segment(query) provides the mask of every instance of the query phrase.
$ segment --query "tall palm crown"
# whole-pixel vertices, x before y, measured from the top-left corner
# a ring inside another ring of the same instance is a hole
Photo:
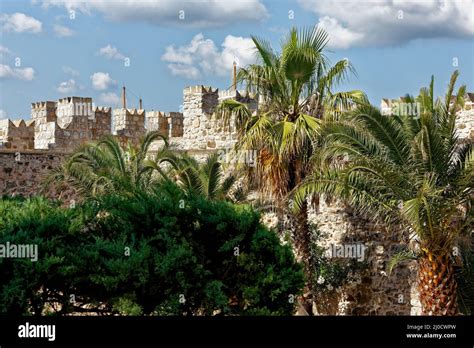
[[[429,88],[423,88],[417,98],[407,98],[406,101],[415,101],[421,104],[421,114],[416,117],[404,115],[383,116],[378,109],[370,105],[363,105],[335,121],[327,122],[321,131],[325,139],[320,150],[315,155],[315,174],[300,185],[296,192],[296,201],[301,205],[308,193],[323,193],[346,200],[363,214],[390,224],[406,226],[415,233],[420,250],[419,261],[419,284],[420,298],[424,313],[442,315],[457,313],[456,282],[454,277],[452,252],[459,236],[468,233],[472,225],[472,207],[474,176],[474,154],[471,140],[459,141],[456,130],[456,115],[463,102],[466,90],[465,86],[460,87],[455,98],[453,93],[458,71],[452,77],[444,100],[435,100],[433,94],[433,77]]]
[[[345,81],[354,70],[348,60],[341,60],[331,67],[323,52],[328,40],[328,35],[323,29],[316,27],[300,31],[293,28],[281,43],[280,52],[276,53],[268,42],[256,37],[252,37],[260,63],[239,69],[236,82],[244,84],[248,92],[255,93],[259,98],[259,107],[253,114],[245,104],[234,100],[223,101],[216,113],[229,126],[233,120],[239,136],[236,151],[257,151],[256,166],[239,166],[244,171],[248,183],[260,196],[260,200],[272,202],[280,216],[286,213],[288,195],[311,171],[310,158],[318,145],[321,119],[334,116],[353,105],[355,101],[366,100],[365,95],[361,91],[335,92],[337,85]],[[311,241],[306,208],[293,218],[295,229],[293,237],[295,249],[305,265],[309,297],[303,301],[307,311],[311,312],[313,275],[311,251],[310,247]]]
[[[266,194],[275,199],[282,199],[307,174],[309,158],[313,151],[313,147],[319,131],[320,118],[329,113],[337,113],[351,105],[352,101],[365,98],[361,91],[334,92],[333,89],[355,71],[347,60],[338,61],[334,66],[330,66],[323,52],[328,40],[328,35],[323,29],[315,27],[299,31],[293,28],[287,37],[282,40],[280,53],[275,53],[268,41],[256,37],[252,37],[260,63],[239,69],[236,82],[245,84],[246,90],[259,96],[261,102],[258,111],[253,115],[246,105],[234,100],[224,101],[220,106],[217,113],[228,124],[234,118],[236,128],[241,136],[236,149],[258,150],[260,164],[249,172],[258,186],[261,193]]]

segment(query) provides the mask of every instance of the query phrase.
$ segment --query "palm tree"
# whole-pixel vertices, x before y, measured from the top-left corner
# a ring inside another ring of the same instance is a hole
[[[235,203],[242,201],[245,197],[243,190],[237,183],[237,179],[235,175],[231,174],[224,177],[224,173],[222,165],[219,161],[219,156],[217,153],[209,155],[204,163],[199,163],[197,160],[186,154],[178,154],[166,160],[171,164],[171,169],[166,175],[174,179],[177,183],[186,193],[200,195],[211,200],[226,200]]]
[[[247,181],[258,188],[263,200],[273,200],[281,213],[287,209],[287,195],[311,172],[310,158],[318,142],[321,119],[329,115],[335,115],[352,106],[354,101],[365,100],[364,94],[360,91],[334,92],[335,88],[347,79],[355,71],[346,58],[330,66],[323,52],[328,40],[328,35],[322,28],[315,28],[300,30],[293,29],[282,42],[279,54],[274,51],[268,41],[252,36],[260,62],[238,70],[237,82],[244,84],[248,92],[258,95],[261,102],[257,111],[253,114],[246,104],[233,100],[223,100],[216,113],[229,128],[233,124],[240,136],[235,150],[256,150],[258,155],[256,168],[247,168]],[[303,260],[311,285],[310,237],[307,222],[307,213],[305,209],[296,218],[295,248]]]
[[[106,136],[97,143],[89,143],[79,147],[57,168],[53,169],[44,183],[44,189],[54,184],[59,188],[74,188],[79,195],[85,198],[96,197],[104,194],[120,192],[125,193],[140,189],[147,190],[157,178],[152,172],[158,171],[162,178],[166,177],[159,164],[172,157],[166,138],[158,132],[149,132],[142,140],[138,146],[133,146],[129,143],[127,148],[122,147],[115,136]],[[149,153],[151,144],[160,139],[164,141],[164,146],[157,151],[152,157]]]
[[[295,192],[296,201],[300,206],[308,193],[323,193],[346,201],[364,215],[384,222],[391,226],[404,226],[416,235],[419,285],[420,300],[424,314],[441,315],[455,315],[458,311],[456,296],[457,285],[453,268],[453,250],[460,238],[472,228],[472,208],[474,173],[474,156],[472,141],[459,141],[455,126],[457,110],[462,107],[466,86],[459,87],[456,97],[453,93],[458,72],[454,71],[445,98],[435,100],[433,93],[434,81],[432,76],[430,88],[423,88],[417,98],[407,98],[420,102],[422,111],[418,117],[399,115],[383,116],[378,109],[368,104],[363,105],[336,120],[327,122],[321,131],[325,139],[321,149],[312,157],[315,161],[315,173],[301,184]]]

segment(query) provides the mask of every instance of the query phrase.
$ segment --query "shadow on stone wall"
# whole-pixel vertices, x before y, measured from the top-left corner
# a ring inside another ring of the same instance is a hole
[[[415,283],[416,279],[416,262],[400,263],[389,276],[386,265],[393,255],[408,245],[408,233],[398,229],[387,229],[384,225],[376,223],[358,216],[346,205],[336,202],[329,202],[321,200],[319,206],[309,213],[311,223],[315,223],[321,235],[318,245],[327,250],[333,245],[339,246],[361,244],[365,246],[363,268],[354,272],[345,285],[317,293],[314,311],[321,315],[409,315],[419,314],[419,306]]]
[[[28,197],[39,194],[45,179],[52,169],[58,167],[67,154],[63,153],[32,151],[24,151],[20,152],[10,151],[0,151],[0,195]],[[66,205],[76,204],[78,199],[73,189],[67,189],[60,191],[51,186],[43,195],[54,200],[61,200]]]

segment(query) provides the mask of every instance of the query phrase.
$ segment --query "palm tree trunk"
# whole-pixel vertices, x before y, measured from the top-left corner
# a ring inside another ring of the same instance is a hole
[[[435,257],[429,252],[420,260],[418,275],[419,281],[418,288],[423,315],[452,316],[458,314],[457,297],[457,283],[455,277],[453,265],[449,253],[441,256]]]
[[[295,221],[295,247],[303,263],[305,275],[307,277],[302,304],[308,314],[312,314],[313,290],[313,278],[314,273],[312,260],[311,243],[311,239],[307,216],[307,204],[305,200],[300,211],[297,215]]]

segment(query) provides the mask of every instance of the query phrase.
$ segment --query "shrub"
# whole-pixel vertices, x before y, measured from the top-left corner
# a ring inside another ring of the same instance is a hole
[[[17,259],[0,259],[0,313],[42,313],[45,309],[50,311],[55,302],[61,303],[59,314],[82,311],[105,313],[169,315],[225,314],[234,315],[248,314],[287,315],[294,311],[294,303],[290,300],[299,294],[304,284],[302,268],[296,263],[289,247],[280,245],[276,235],[260,224],[258,214],[246,206],[237,206],[221,201],[210,201],[198,196],[186,198],[176,186],[168,183],[151,193],[138,193],[129,196],[111,195],[96,201],[90,201],[73,209],[64,209],[55,204],[41,199],[7,202],[9,213],[0,218],[0,244],[9,241],[39,244],[39,258],[37,262]]]

